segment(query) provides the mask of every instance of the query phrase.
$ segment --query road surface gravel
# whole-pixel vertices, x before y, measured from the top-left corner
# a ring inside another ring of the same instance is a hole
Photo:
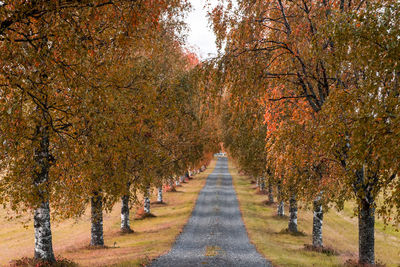
[[[258,253],[255,248],[250,242],[242,219],[236,194],[232,184],[232,178],[228,170],[228,162],[227,158],[219,158],[214,169],[213,173],[209,175],[205,186],[201,191],[198,197],[195,208],[187,224],[177,239],[173,247],[169,253],[160,257],[152,262],[151,267],[206,266],[244,266],[248,267],[257,266],[272,266],[269,262]]]

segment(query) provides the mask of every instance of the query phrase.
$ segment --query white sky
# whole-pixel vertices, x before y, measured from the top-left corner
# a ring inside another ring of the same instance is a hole
[[[188,24],[189,29],[187,41],[187,45],[194,48],[192,52],[196,52],[201,59],[205,59],[217,55],[217,49],[215,43],[215,36],[212,30],[209,26],[209,20],[207,16],[207,11],[204,7],[206,2],[210,2],[213,7],[219,0],[190,0],[193,8],[192,12],[187,15],[186,21]]]

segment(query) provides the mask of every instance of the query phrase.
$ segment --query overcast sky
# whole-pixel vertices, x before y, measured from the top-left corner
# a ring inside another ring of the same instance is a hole
[[[204,6],[207,0],[191,0],[191,2],[193,9],[191,13],[187,16],[186,20],[188,24],[189,28],[188,37],[187,42],[189,47],[194,47],[194,52],[197,52],[201,59],[205,59],[216,55],[217,51],[215,43],[215,36],[212,30],[209,26],[209,21],[207,15],[207,10],[204,9]],[[219,0],[210,0],[211,4],[215,5]]]

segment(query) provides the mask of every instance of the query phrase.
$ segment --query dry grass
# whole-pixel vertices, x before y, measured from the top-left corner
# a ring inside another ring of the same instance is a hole
[[[178,235],[187,221],[192,211],[199,192],[203,187],[207,177],[212,171],[215,165],[214,160],[206,171],[195,176],[193,180],[181,187],[177,188],[177,192],[168,192],[163,194],[167,205],[152,205],[152,211],[157,217],[140,220],[134,220],[135,214],[131,214],[131,226],[136,233],[130,234],[120,234],[120,205],[116,205],[112,212],[104,215],[104,228],[106,249],[89,249],[88,245],[90,241],[90,228],[89,213],[76,221],[71,220],[52,224],[54,250],[56,255],[72,260],[82,266],[142,266],[152,259],[169,251]],[[11,260],[26,257],[32,257],[34,240],[33,227],[24,228],[19,222],[4,220],[6,210],[0,208],[0,266],[6,266]]]
[[[284,220],[276,216],[276,205],[265,205],[266,196],[257,194],[251,183],[249,178],[239,174],[236,168],[229,161],[229,167],[231,175],[233,176],[235,188],[238,196],[244,221],[251,240],[256,246],[259,252],[272,262],[273,266],[343,266],[358,259],[358,230],[357,219],[353,217],[353,208],[351,204],[347,204],[344,210],[340,212],[333,210],[324,215],[324,224],[323,228],[324,242],[325,246],[336,253],[323,253],[310,250],[305,247],[305,244],[311,244],[312,232],[312,212],[307,210],[299,210],[298,218],[299,228],[306,235],[302,236],[295,236],[281,233],[287,228],[287,219]],[[377,262],[390,266],[400,266],[400,233],[390,226],[385,228],[381,221],[377,219],[375,232],[376,240],[375,248]]]

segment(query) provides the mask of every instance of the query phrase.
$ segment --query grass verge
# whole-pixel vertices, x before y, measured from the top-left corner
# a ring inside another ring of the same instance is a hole
[[[288,221],[276,216],[276,205],[266,205],[266,196],[256,194],[256,190],[248,177],[238,174],[237,168],[229,160],[229,170],[233,178],[235,188],[239,201],[242,214],[250,239],[261,254],[271,261],[274,266],[346,266],[350,262],[356,261],[358,256],[358,231],[357,218],[353,218],[352,205],[348,203],[342,212],[331,210],[324,215],[323,237],[325,246],[335,253],[327,253],[310,250],[308,246],[312,241],[312,212],[308,210],[299,210],[298,217],[299,230],[305,234],[297,236],[284,234]],[[400,233],[390,226],[385,227],[381,221],[377,219],[375,235],[375,249],[377,261],[388,266],[400,266]],[[285,213],[288,214],[287,204]]]
[[[120,234],[120,204],[116,205],[112,212],[104,214],[104,227],[105,249],[91,249],[87,247],[90,242],[90,211],[78,220],[70,220],[59,223],[53,222],[52,227],[54,251],[56,255],[60,255],[82,266],[145,266],[153,259],[168,252],[171,248],[177,236],[182,230],[190,216],[195,204],[198,194],[203,187],[209,174],[213,171],[216,161],[214,160],[205,172],[198,174],[189,182],[178,188],[176,192],[164,192],[165,205],[156,204],[152,205],[152,212],[156,217],[139,220],[134,220],[134,215],[131,211],[131,226],[135,233],[130,234]],[[7,266],[11,260],[33,256],[34,235],[32,226],[25,228],[19,223],[15,221],[7,221],[4,215],[8,212],[0,207],[0,266]]]

